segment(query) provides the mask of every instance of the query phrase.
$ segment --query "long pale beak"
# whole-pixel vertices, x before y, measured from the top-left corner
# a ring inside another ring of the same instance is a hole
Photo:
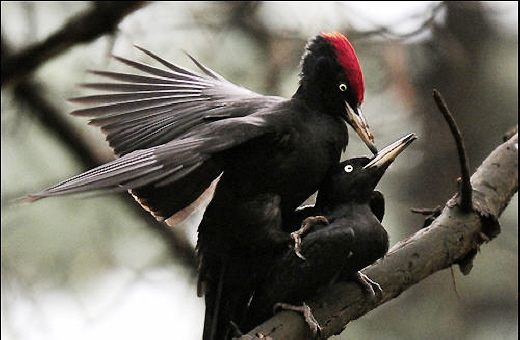
[[[347,122],[353,127],[356,132],[365,143],[371,151],[375,154],[377,153],[377,149],[374,143],[374,137],[370,131],[369,126],[364,116],[359,108],[353,109],[348,102],[344,102],[346,103],[347,118]]]
[[[383,150],[379,151],[369,163],[363,167],[364,169],[374,167],[381,167],[390,165],[401,152],[407,147],[416,139],[417,139],[417,135],[413,133],[410,133],[382,149]]]

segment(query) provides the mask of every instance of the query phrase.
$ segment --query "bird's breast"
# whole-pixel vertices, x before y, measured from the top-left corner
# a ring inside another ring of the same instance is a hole
[[[317,190],[328,170],[331,166],[339,161],[345,142],[340,129],[329,129],[329,133],[324,133],[325,127],[315,126],[295,127],[282,132],[270,134],[244,144],[233,154],[234,160],[225,168],[223,178],[225,185],[233,188],[239,196],[249,197],[255,195],[265,193],[272,193],[280,195],[283,209],[293,210]]]

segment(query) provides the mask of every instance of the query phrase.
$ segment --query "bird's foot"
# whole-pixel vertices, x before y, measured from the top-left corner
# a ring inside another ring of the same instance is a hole
[[[366,275],[358,271],[355,275],[356,282],[358,282],[369,296],[370,300],[374,301],[378,295],[382,296],[383,291],[380,285],[376,282],[371,279]]]
[[[319,324],[313,315],[310,308],[307,304],[303,303],[302,306],[297,306],[285,303],[276,303],[273,308],[273,313],[277,312],[281,309],[294,311],[302,314],[312,333],[315,339],[319,339],[321,332],[321,328]]]
[[[290,234],[291,237],[294,241],[294,250],[297,256],[304,260],[306,259],[301,253],[301,237],[317,224],[329,224],[329,221],[323,216],[311,216],[302,221],[302,225],[300,229]]]

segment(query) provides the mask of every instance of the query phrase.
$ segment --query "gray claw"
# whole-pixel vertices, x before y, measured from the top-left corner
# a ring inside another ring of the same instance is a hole
[[[273,308],[273,312],[276,313],[279,309],[290,310],[297,312],[302,313],[305,320],[311,331],[313,335],[316,339],[320,338],[321,331],[321,327],[313,315],[311,309],[307,304],[303,303],[302,306],[295,306],[290,304],[284,303],[276,303]]]
[[[329,221],[323,216],[313,216],[307,218],[303,221],[300,229],[290,234],[291,237],[294,241],[294,250],[296,255],[303,260],[306,260],[301,251],[301,236],[305,234],[310,228],[319,223],[325,224],[329,224]]]
[[[291,237],[294,241],[294,251],[297,256],[303,260],[307,260],[306,259],[301,253],[301,233],[296,232],[292,232],[290,235]]]
[[[358,271],[355,276],[358,282],[368,294],[369,295],[371,300],[375,300],[377,296],[378,295],[382,295],[383,291],[380,285],[376,282],[371,279],[366,275]]]

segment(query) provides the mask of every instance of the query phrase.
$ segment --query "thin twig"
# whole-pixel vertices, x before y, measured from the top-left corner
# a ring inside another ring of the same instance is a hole
[[[429,13],[422,21],[419,27],[407,33],[399,33],[393,32],[390,25],[379,25],[364,18],[364,19],[369,25],[377,27],[375,29],[364,31],[358,27],[352,27],[348,30],[349,36],[354,40],[369,39],[375,37],[382,37],[395,42],[401,41],[418,36],[427,31],[432,31],[435,27],[437,16],[445,6],[445,2],[441,2],[429,8]],[[345,8],[347,8],[349,13],[360,16],[359,13],[353,12],[353,9],[346,3],[342,3]],[[415,20],[420,18],[414,17]]]
[[[512,128],[507,132],[504,135],[502,139],[503,141],[504,142],[508,140],[517,133],[518,133],[518,125],[516,125],[516,126]]]
[[[453,266],[450,266],[450,270],[452,281],[453,287],[456,297],[460,300],[461,298],[458,292],[456,283],[455,276],[453,268]]]
[[[454,138],[458,153],[461,170],[461,180],[460,193],[461,197],[460,202],[460,207],[467,212],[472,210],[472,189],[470,180],[469,165],[462,137],[459,128],[458,128],[454,118],[442,96],[437,89],[433,89],[433,97],[439,109],[444,116]]]
[[[440,206],[438,206],[434,208],[410,208],[410,211],[413,213],[429,216],[429,215],[440,214],[441,210],[442,210]]]

